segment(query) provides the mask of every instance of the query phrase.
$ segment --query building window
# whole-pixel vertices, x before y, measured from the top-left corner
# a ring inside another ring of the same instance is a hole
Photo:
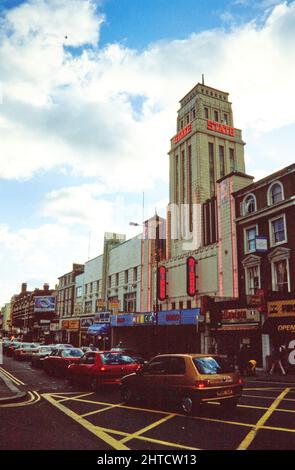
[[[129,275],[128,277],[129,273],[128,270],[125,270],[125,284],[128,284]]]
[[[186,116],[186,124],[189,124],[190,121],[189,114]]]
[[[76,297],[81,297],[82,295],[82,290],[83,290],[82,286],[80,286],[76,288]]]
[[[84,312],[87,313],[92,313],[92,301],[89,301],[85,302]]]
[[[285,260],[280,260],[275,262],[274,261],[272,265],[273,267],[273,290],[281,292],[286,293],[290,291],[289,278],[289,263],[287,259],[283,259]]]
[[[179,304],[179,309],[182,310],[183,308],[183,301],[180,301]]]
[[[138,271],[137,267],[134,267],[133,272],[133,281],[136,282],[137,280],[138,275]]]
[[[224,122],[227,126],[228,124],[229,121],[228,120],[228,114],[226,113],[224,113]]]
[[[208,143],[209,159],[209,169],[210,189],[210,193],[212,197],[215,193],[215,174],[214,155],[214,144],[210,142]]]
[[[243,202],[243,215],[246,215],[252,213],[256,211],[256,199],[254,195],[252,194],[246,196]]]
[[[285,216],[281,216],[281,217],[274,219],[273,218],[270,222],[270,234],[271,246],[274,246],[283,243],[287,242],[286,225]]]
[[[196,117],[196,111],[194,107],[192,110],[192,119],[195,119]]]
[[[130,293],[124,294],[124,312],[128,313],[132,313],[136,312],[136,292],[134,292]]]
[[[217,123],[219,120],[219,118],[218,111],[215,110],[214,113],[214,119]]]
[[[208,107],[204,107],[204,109],[205,119],[209,119],[209,111]]]
[[[181,192],[180,203],[183,204],[184,204],[185,185],[185,152],[183,149],[181,152],[181,188],[180,186]]]
[[[219,153],[220,171],[220,176],[221,178],[225,176],[225,168],[224,151],[224,146],[219,145]]]
[[[187,309],[191,309],[191,300],[188,300],[187,303]]]
[[[112,283],[112,279],[111,275],[109,276],[108,277],[108,287],[111,288]]]
[[[257,226],[249,228],[243,230],[245,235],[244,239],[244,243],[245,253],[254,252],[256,248],[256,236],[258,233]]]
[[[118,287],[119,283],[119,273],[116,273],[116,287]]]
[[[260,267],[257,265],[258,266],[254,266],[246,268],[246,294],[251,295],[255,295],[258,288],[259,290],[260,286]]]
[[[284,200],[284,191],[283,186],[281,182],[275,182],[269,187],[268,194],[268,205],[272,205],[282,201]]]
[[[100,290],[100,282],[98,279],[97,284],[97,292],[101,291]]]
[[[236,165],[234,149],[232,148],[230,148],[229,151],[230,167],[230,172],[236,171]]]
[[[180,122],[180,129],[183,129],[184,125],[184,123],[183,118]]]
[[[175,310],[176,306],[175,302],[172,302],[171,307],[172,310]]]

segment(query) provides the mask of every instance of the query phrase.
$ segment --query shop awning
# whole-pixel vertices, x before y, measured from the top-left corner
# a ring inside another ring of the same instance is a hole
[[[106,335],[110,333],[110,324],[108,323],[94,323],[88,328],[87,333],[89,335]]]
[[[264,334],[275,335],[285,334],[283,335],[294,335],[294,339],[295,337],[295,316],[293,317],[268,318],[264,323],[262,329],[262,333]]]
[[[258,330],[259,328],[259,323],[245,324],[236,324],[232,323],[234,324],[223,324],[222,327],[218,328],[217,331],[241,331]]]

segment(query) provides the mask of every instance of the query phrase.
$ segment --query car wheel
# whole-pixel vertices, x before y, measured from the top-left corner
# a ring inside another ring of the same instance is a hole
[[[93,392],[96,392],[97,391],[99,386],[98,381],[99,380],[95,377],[91,379],[90,383],[90,387]]]
[[[121,398],[123,402],[128,403],[132,403],[135,399],[134,394],[130,387],[126,386],[123,386],[121,390]]]
[[[192,415],[196,413],[199,407],[198,404],[191,396],[187,395],[186,396],[182,396],[181,399],[180,403],[181,411],[185,414],[189,416]]]
[[[236,408],[238,403],[238,398],[230,398],[232,399],[227,399],[220,402],[221,407],[228,410],[232,410]]]

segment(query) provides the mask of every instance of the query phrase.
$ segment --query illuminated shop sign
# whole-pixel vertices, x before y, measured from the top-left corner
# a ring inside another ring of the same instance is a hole
[[[285,300],[269,302],[267,304],[268,317],[278,317],[295,316],[295,299],[291,299],[293,300]]]
[[[190,296],[194,296],[196,293],[196,266],[197,262],[194,257],[188,257],[187,260],[187,294]]]
[[[233,137],[235,136],[235,129],[227,125],[223,124],[210,120],[208,120],[207,123],[207,129],[209,130]]]
[[[160,301],[164,301],[166,298],[166,273],[167,271],[165,266],[160,266],[158,269],[158,274],[157,278],[158,290],[157,288],[158,294],[158,298]]]
[[[192,131],[192,124],[190,123],[174,136],[173,141],[174,144],[178,143],[181,140]]]
[[[162,311],[158,312],[158,325],[196,325],[200,314],[200,308],[195,308],[197,309],[178,310]]]
[[[229,310],[223,310],[222,313],[222,322],[225,323],[239,323],[248,322],[246,323],[253,322],[259,322],[260,318],[259,313],[257,310],[244,309],[233,309]]]

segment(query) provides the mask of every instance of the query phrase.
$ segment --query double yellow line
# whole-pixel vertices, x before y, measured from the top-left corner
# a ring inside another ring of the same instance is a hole
[[[0,372],[3,374],[10,380],[15,384],[18,385],[25,385],[25,383],[20,380],[13,375],[9,372],[8,371],[1,367],[0,368]]]

